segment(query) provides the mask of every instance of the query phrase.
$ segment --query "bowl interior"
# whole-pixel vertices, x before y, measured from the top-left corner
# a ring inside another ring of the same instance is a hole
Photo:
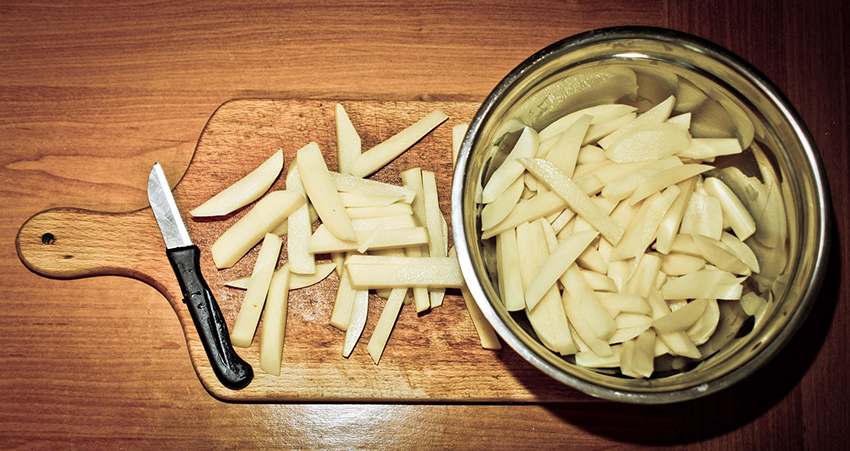
[[[828,192],[817,152],[802,122],[782,94],[750,65],[721,48],[688,35],[658,29],[622,28],[586,33],[549,46],[522,63],[497,86],[474,117],[460,152],[453,194],[453,220],[458,253],[464,275],[479,306],[506,342],[534,365],[559,380],[592,395],[626,402],[663,403],[698,397],[734,383],[754,371],[781,348],[803,320],[819,288],[827,240]],[[647,379],[626,378],[613,371],[587,369],[575,365],[571,359],[556,355],[539,342],[524,312],[508,312],[500,300],[495,260],[495,239],[481,239],[480,206],[475,197],[504,154],[500,144],[511,139],[524,124],[539,130],[565,114],[598,104],[625,103],[638,107],[639,113],[684,85],[694,86],[709,97],[699,108],[715,108],[715,120],[703,121],[694,132],[710,138],[719,129],[732,130],[746,151],[736,157],[717,157],[713,174],[725,182],[746,204],[757,224],[757,235],[748,242],[762,264],[761,271],[749,279],[747,287],[767,300],[768,307],[756,315],[747,314],[737,301],[720,301],[721,318],[717,331],[700,349],[705,359],[656,358],[654,375]],[[637,78],[637,92],[627,80]]]

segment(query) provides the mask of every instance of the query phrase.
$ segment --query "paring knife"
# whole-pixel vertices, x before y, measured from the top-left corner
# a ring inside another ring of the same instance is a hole
[[[155,217],[163,236],[167,248],[166,253],[177,278],[186,303],[215,374],[224,386],[234,390],[245,387],[253,378],[253,368],[238,356],[233,349],[226,324],[212,293],[202,275],[199,262],[200,249],[192,243],[181,217],[165,175],[159,163],[155,163],[148,179],[148,197]]]

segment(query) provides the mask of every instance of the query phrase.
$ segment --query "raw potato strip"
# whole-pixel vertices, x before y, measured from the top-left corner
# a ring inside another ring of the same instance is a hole
[[[264,197],[238,221],[220,236],[211,247],[211,254],[217,268],[228,268],[232,266],[241,258],[269,232],[307,201],[300,193],[290,191],[273,191]]]
[[[367,177],[397,157],[420,140],[449,117],[440,110],[436,110],[424,118],[378,145],[356,157],[351,163],[349,173],[356,177]]]
[[[522,178],[518,178],[495,200],[485,205],[481,212],[481,225],[482,229],[487,230],[497,225],[509,215],[519,201],[523,192],[524,183]]]
[[[310,254],[308,249],[312,232],[312,223],[310,219],[309,207],[307,203],[301,206],[287,219],[288,229],[287,254],[290,271],[296,274],[312,274],[316,272],[316,265],[314,255]],[[301,179],[297,164],[291,164],[289,173],[286,179],[287,188],[307,196]]]
[[[678,153],[678,157],[700,160],[707,160],[718,156],[738,154],[742,152],[742,148],[738,139],[734,138],[692,138],[690,147]]]
[[[498,268],[500,285],[499,286],[503,303],[508,311],[519,311],[527,308],[527,302],[525,298],[525,292],[520,273],[520,268],[518,258],[518,253],[516,229],[509,229],[497,236],[497,248]]]
[[[512,229],[525,222],[532,222],[536,220],[552,214],[561,212],[568,204],[563,198],[553,191],[549,191],[545,193],[537,195],[526,201],[517,203],[513,210],[498,224],[482,232],[482,239],[487,239],[497,235],[507,230]],[[600,179],[593,177],[589,177],[576,182],[585,193],[595,191],[597,187],[596,183]]]
[[[345,266],[348,273],[353,287],[362,289],[418,287],[439,288],[460,288],[463,282],[457,260],[449,257],[393,257],[362,255],[353,255],[347,259]]]
[[[606,104],[586,108],[569,114],[560,118],[544,128],[539,133],[541,142],[550,140],[555,138],[566,130],[580,118],[586,115],[593,117],[592,124],[595,124],[608,121],[634,112],[637,109],[629,105],[617,104]]]
[[[665,123],[658,124],[646,124],[635,128],[624,134],[612,142],[606,151],[606,156],[611,160],[618,163],[653,160],[673,155],[686,149],[690,146],[690,134],[677,125]]]
[[[334,184],[336,190],[340,192],[379,196],[399,196],[404,198],[407,203],[412,202],[416,193],[405,187],[367,179],[360,178],[347,174],[330,171],[329,175]]]
[[[482,203],[489,203],[494,201],[518,178],[522,175],[524,171],[523,167],[518,160],[525,158],[534,158],[537,153],[539,143],[537,132],[530,127],[525,127],[511,151],[499,167],[492,174],[484,187],[482,194]]]
[[[665,100],[639,116],[634,120],[604,137],[598,140],[598,144],[601,148],[606,149],[619,137],[638,127],[648,124],[656,124],[661,123],[667,120],[673,108],[675,100],[675,96],[670,96]]]
[[[561,135],[556,141],[554,145],[545,156],[544,158],[550,161],[567,176],[571,177],[573,176],[576,164],[583,139],[593,118],[590,116],[582,116]]]
[[[595,227],[605,239],[615,245],[619,242],[623,234],[623,229],[608,216],[603,213],[600,209],[580,187],[547,161],[538,159],[521,159],[520,162],[532,173],[563,199],[577,214]]]
[[[569,355],[575,353],[576,346],[569,334],[563,333],[570,327],[557,288],[552,287],[539,302],[534,310],[525,310],[532,327],[544,345],[551,350],[562,355]],[[519,271],[523,287],[527,288],[534,276],[549,253],[545,239],[541,221],[546,220],[539,220],[532,223],[525,223],[516,229],[517,241],[518,248],[522,248],[523,252],[518,254],[519,259]]]
[[[545,260],[529,285],[525,295],[525,303],[528,310],[533,310],[543,296],[567,270],[596,237],[598,233],[591,231],[584,231],[572,235],[559,243],[555,249]]]
[[[297,163],[301,176],[301,180],[307,195],[322,221],[333,234],[342,240],[349,241],[356,241],[357,237],[345,208],[334,184],[330,176],[321,151],[316,142],[312,142],[306,146],[300,149],[297,154]]]
[[[382,226],[366,231],[356,231],[357,240],[353,242],[339,240],[329,233],[325,234],[318,231],[311,237],[309,251],[314,254],[354,251],[365,252],[366,249],[384,249],[403,248],[416,245],[423,245],[428,243],[428,231],[423,227],[410,227],[388,228]]]
[[[339,172],[343,172],[347,173],[353,160],[357,158],[362,152],[361,138],[352,124],[344,108],[341,104],[336,104],[334,111],[336,138],[338,157]]]
[[[720,201],[711,196],[702,194],[696,190],[692,194],[683,216],[680,227],[679,234],[693,234],[700,235],[719,240],[723,230],[723,216]]]
[[[224,216],[258,199],[269,189],[283,169],[284,159],[282,150],[278,150],[275,154],[247,175],[191,211],[190,214],[194,217],[201,217]]]
[[[410,198],[402,196],[382,195],[377,195],[341,192],[339,194],[344,206],[347,208],[368,207],[379,207],[391,205],[395,203],[404,203],[409,205],[413,200],[412,195]]]
[[[264,311],[261,329],[259,347],[260,368],[267,373],[280,376],[280,370],[285,331],[288,295],[290,289],[289,284],[289,271],[287,266],[280,271],[275,271],[271,281]]]
[[[334,306],[331,314],[330,325],[343,331],[347,330],[349,323],[353,306],[356,290],[352,287],[348,273],[345,269],[344,264],[338,267],[342,272],[339,283],[338,289],[336,294]]]
[[[743,204],[727,185],[717,178],[713,177],[705,178],[703,186],[708,193],[719,201],[724,217],[729,223],[736,236],[742,241],[750,237],[756,231],[755,222],[749,212]]]
[[[403,304],[407,289],[403,288],[397,288],[392,290],[368,343],[367,350],[374,363],[378,364],[398,317]]]
[[[682,161],[678,157],[670,156],[651,162],[615,163],[625,168],[629,168],[636,167],[635,171],[621,175],[621,176],[608,181],[602,190],[601,195],[610,201],[615,202],[632,196],[638,187],[642,184],[650,177],[658,173],[663,170],[683,165]]]
[[[355,290],[353,296],[351,313],[346,330],[342,352],[343,357],[348,358],[351,354],[358,341],[361,336],[366,324],[368,313],[368,290]]]
[[[411,204],[403,203],[395,203],[385,206],[363,207],[347,207],[346,210],[349,216],[353,220],[357,219],[392,216],[413,215]]]
[[[727,300],[739,300],[742,295],[742,282],[745,278],[737,278],[733,273],[717,269],[704,269],[694,273],[676,278],[666,283],[662,288],[661,293],[664,299],[690,299],[703,298]]]
[[[257,258],[249,285],[245,295],[230,338],[233,346],[242,347],[249,347],[253,339],[266,299],[270,284],[280,252],[282,241],[280,237],[272,234],[266,234]]]
[[[445,230],[444,218],[440,208],[436,183],[435,174],[430,171],[422,171],[422,180],[424,200],[426,225],[429,238],[428,243],[430,257],[447,257],[447,243],[443,233]],[[435,308],[441,305],[445,294],[445,288],[434,288],[430,290],[430,307]]]
[[[633,205],[648,197],[652,194],[701,174],[714,168],[712,166],[699,164],[687,164],[664,170],[648,178],[638,187],[628,201]]]
[[[670,207],[681,192],[676,185],[667,188],[664,192],[655,194],[644,202],[628,228],[624,232],[623,239],[614,248],[610,256],[611,260],[620,260],[628,258],[640,258],[646,251],[655,239],[658,227]]]
[[[294,274],[290,273],[289,278],[289,289],[293,290],[303,288],[317,283],[325,279],[338,265],[334,262],[328,263],[318,263],[316,266],[316,272],[312,274]],[[232,288],[243,289],[247,289],[251,276],[247,276],[227,281],[224,285]],[[275,274],[289,269],[289,264],[288,262],[280,268],[275,270]]]
[[[673,242],[680,228],[680,225],[691,196],[697,184],[697,178],[695,177],[677,185],[680,190],[679,195],[670,207],[659,225],[656,236],[655,249],[662,254],[668,254],[672,248]]]
[[[501,343],[494,329],[482,312],[472,296],[465,281],[461,287],[461,292],[465,305],[484,349],[495,350],[503,349]],[[453,246],[449,251],[449,257],[453,258],[457,258],[456,250]]]

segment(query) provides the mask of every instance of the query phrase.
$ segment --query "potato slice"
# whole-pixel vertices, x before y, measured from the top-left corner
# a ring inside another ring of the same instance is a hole
[[[558,119],[542,129],[539,133],[541,142],[547,141],[555,139],[569,128],[583,116],[589,116],[593,118],[591,124],[603,123],[634,112],[636,108],[628,105],[611,103],[594,106],[582,109],[568,114]]]
[[[329,324],[342,331],[346,331],[348,327],[354,302],[354,298],[357,296],[357,292],[351,284],[349,275],[342,265],[341,269],[342,271]]]
[[[414,214],[413,210],[410,204],[405,203],[395,203],[384,206],[358,207],[347,207],[346,210],[350,219],[354,220],[358,219],[369,218],[393,216],[412,215]]]
[[[374,180],[360,178],[347,174],[330,171],[328,174],[333,182],[337,191],[341,193],[354,193],[366,195],[383,196],[399,196],[404,198],[407,203],[412,202],[416,193],[404,186],[395,185]]]
[[[607,339],[600,339],[598,334],[585,316],[582,306],[581,301],[573,298],[566,290],[562,296],[564,309],[570,324],[574,329],[576,333],[592,352],[601,357],[610,357],[615,354],[614,348],[608,344]],[[616,329],[615,325],[612,330],[611,336]],[[576,358],[578,363],[578,352]],[[611,319],[612,324],[614,319]]]
[[[683,306],[657,319],[653,320],[652,326],[658,333],[670,333],[684,331],[693,326],[708,306],[708,299],[702,298],[697,298]]]
[[[366,231],[356,231],[357,240],[353,242],[339,240],[329,233],[323,233],[318,228],[310,240],[309,251],[313,254],[354,251],[364,252],[369,249],[396,249],[427,244],[429,239],[427,230],[423,227],[410,227],[388,228],[382,226]]]
[[[683,165],[682,161],[678,157],[671,156],[650,162],[636,162],[639,166],[634,166],[636,163],[624,164],[625,168],[637,167],[635,171],[628,173],[609,181],[601,191],[601,195],[610,201],[615,202],[632,196],[639,186],[652,176],[664,170]]]
[[[630,349],[624,348],[621,352],[621,364],[625,355],[625,362],[628,369],[622,372],[625,375],[637,378],[649,378],[654,370],[654,354],[655,344],[657,336],[653,331],[647,330],[638,335],[634,342],[634,346],[629,346]]]
[[[567,176],[572,177],[574,172],[579,153],[584,137],[593,118],[586,115],[581,117],[563,133],[559,136],[554,145],[543,158],[550,161]]]
[[[757,258],[755,254],[749,246],[735,236],[724,231],[721,235],[721,242],[731,250],[750,268],[753,273],[758,273],[760,270],[760,266]]]
[[[663,170],[646,179],[635,191],[629,199],[629,202],[634,205],[648,197],[652,194],[697,176],[714,168],[712,166],[699,164],[687,164]]]
[[[374,363],[378,364],[382,355],[400,312],[403,304],[407,289],[403,288],[397,288],[392,290],[368,343],[367,350]]]
[[[657,124],[667,121],[676,100],[674,96],[669,96],[667,99],[659,103],[624,126],[614,131],[598,141],[598,145],[604,149],[609,148],[613,142],[623,135],[638,127],[649,124]]]
[[[611,351],[602,356],[591,350],[575,352],[576,365],[588,368],[616,368],[620,366],[621,361],[620,357],[621,345],[609,346]]]
[[[365,177],[370,175],[386,165],[420,140],[449,117],[439,109],[432,112],[417,122],[381,143],[359,155],[351,162],[348,173],[356,177]]]
[[[287,266],[280,271],[276,271],[273,275],[271,280],[263,315],[263,320],[261,328],[259,347],[260,368],[267,373],[280,376],[280,371],[285,332],[289,286],[289,271]]]
[[[394,257],[363,255],[353,255],[347,259],[345,266],[348,273],[353,287],[358,289],[397,288],[406,287],[451,288],[459,288],[463,281],[457,260],[449,257]]]
[[[429,255],[432,257],[446,257],[448,249],[447,242],[447,237],[444,236],[445,226],[445,222],[439,203],[435,174],[430,171],[422,171],[422,181],[428,240]],[[445,288],[435,287],[430,290],[431,309],[437,307],[443,303],[442,302],[445,292]]]
[[[625,231],[620,242],[616,244],[611,254],[611,260],[621,260],[627,258],[640,258],[646,251],[655,239],[657,230],[664,216],[681,191],[674,184],[661,193],[657,193],[645,201],[632,222]]]
[[[527,288],[525,295],[525,305],[529,310],[533,310],[542,297],[559,279],[598,235],[596,231],[584,231],[572,235],[558,244],[555,250],[547,257],[533,277]]]
[[[701,194],[695,190],[692,194],[683,216],[680,226],[680,234],[689,234],[700,235],[719,240],[723,230],[723,218],[722,209],[719,200],[711,196]]]
[[[729,223],[736,236],[743,241],[750,237],[756,231],[755,222],[749,212],[740,200],[727,185],[717,178],[713,177],[705,178],[704,187],[708,194],[715,198],[719,201],[723,216]]]
[[[692,138],[690,147],[676,154],[678,157],[698,160],[708,160],[720,156],[737,154],[742,152],[742,148],[737,138]]]
[[[351,313],[345,333],[345,335],[342,352],[343,357],[349,358],[361,336],[366,324],[368,313],[368,290],[364,289],[355,289],[351,309]]]
[[[517,204],[523,192],[524,185],[522,178],[517,178],[496,200],[485,205],[481,212],[481,226],[484,230],[492,228],[507,217]]]
[[[228,268],[232,266],[278,224],[305,203],[306,199],[297,191],[272,191],[264,197],[249,211],[218,238],[211,247],[211,254],[217,268]]]
[[[314,256],[308,250],[312,228],[312,223],[309,212],[309,207],[306,203],[294,211],[287,220],[288,228],[287,255],[291,273],[299,274],[311,274],[316,272],[316,265]],[[287,188],[306,196],[297,165],[291,163],[289,173],[286,179]]]
[[[704,258],[675,252],[661,255],[661,271],[670,276],[680,276],[695,272],[701,269],[705,266],[706,262]]]
[[[316,272],[312,274],[294,274],[290,272],[288,285],[291,290],[303,288],[317,283],[325,279],[338,265],[334,262],[316,264]],[[227,281],[224,285],[232,288],[243,289],[247,289],[251,276],[247,276]],[[277,273],[285,270],[289,271],[289,264],[288,262],[274,272]]]
[[[193,217],[203,217],[224,216],[260,198],[272,185],[283,169],[284,159],[282,150],[279,150],[254,170],[232,185],[217,194],[190,212]]]
[[[557,288],[551,287],[538,303],[534,310],[525,310],[532,327],[544,345],[553,351],[563,355],[568,355],[574,353],[576,348],[571,337],[563,332],[569,327],[563,305]],[[527,289],[544,260],[549,254],[549,249],[546,243],[541,221],[537,221],[530,223],[524,223],[516,229],[517,248],[524,249],[519,255],[518,267],[523,289]]]
[[[230,336],[233,346],[242,347],[249,347],[253,339],[266,299],[270,284],[283,242],[279,236],[271,234],[266,234],[255,264],[251,279]]]
[[[608,215],[604,214],[598,205],[592,201],[588,195],[574,182],[566,176],[549,162],[545,160],[535,159],[520,159],[521,163],[533,174],[563,199],[577,214],[595,227],[605,239],[616,245],[622,237],[623,231]]]
[[[493,173],[485,184],[482,194],[482,202],[486,204],[494,201],[518,178],[523,174],[524,169],[518,160],[522,158],[533,158],[537,153],[539,143],[537,132],[530,127],[525,127],[511,151],[499,167]]]
[[[654,249],[663,254],[668,254],[671,250],[673,242],[677,235],[686,209],[697,182],[697,178],[693,177],[678,184],[680,193],[663,218],[657,229],[656,238]]]
[[[670,280],[664,285],[661,292],[664,299],[691,299],[702,298],[732,300],[737,300],[741,298],[743,288],[741,284],[744,278],[739,278],[729,272],[716,269],[705,269]]]
[[[407,197],[394,195],[377,195],[341,192],[339,194],[344,206],[347,208],[370,207],[383,207],[397,203],[403,203],[410,205],[413,200],[413,196]]]
[[[515,228],[521,224],[527,222],[532,222],[536,220],[563,210],[568,204],[561,196],[554,192],[550,191],[537,195],[527,201],[520,201],[506,218],[491,228],[482,231],[482,239],[487,239],[497,235],[509,229]],[[588,193],[597,192],[601,187],[601,182],[596,176],[591,176],[580,180],[579,179],[576,183],[583,192]]]
[[[728,271],[732,273],[747,276],[751,274],[751,270],[732,250],[727,247],[720,241],[715,240],[697,235],[693,235],[692,239],[706,261],[712,264],[721,270]]]
[[[342,240],[355,242],[357,238],[356,233],[351,225],[351,220],[347,213],[336,188],[331,178],[320,149],[314,141],[300,149],[297,154],[298,169],[301,176],[301,180],[307,195],[323,223],[335,236]]]
[[[620,163],[640,161],[656,160],[668,156],[674,155],[690,147],[690,136],[688,132],[673,124],[661,123],[659,124],[648,124],[637,127],[624,134],[612,142],[606,150],[606,155],[610,160]]]
[[[709,299],[706,307],[703,313],[692,326],[687,329],[686,333],[697,347],[707,342],[717,328],[720,318],[720,312],[717,300]]]
[[[651,314],[651,308],[645,298],[641,296],[632,294],[628,294],[617,292],[602,292],[597,294],[599,301],[614,318],[622,312],[635,313],[646,315]]]
[[[508,311],[519,311],[527,308],[527,302],[524,287],[521,279],[517,244],[516,229],[509,229],[497,236],[497,250],[499,281],[499,286],[501,293],[503,303]]]
[[[336,138],[338,157],[338,166],[339,172],[348,173],[352,162],[362,153],[362,145],[360,137],[350,120],[350,119],[342,104],[336,104],[334,111]]]

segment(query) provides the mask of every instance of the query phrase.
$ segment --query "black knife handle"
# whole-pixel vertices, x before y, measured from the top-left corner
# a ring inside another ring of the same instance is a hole
[[[184,299],[188,307],[215,374],[223,385],[234,390],[244,388],[253,378],[253,368],[235,353],[231,343],[226,323],[209,287],[203,278],[200,268],[200,250],[196,245],[167,250],[167,255],[177,277]]]

